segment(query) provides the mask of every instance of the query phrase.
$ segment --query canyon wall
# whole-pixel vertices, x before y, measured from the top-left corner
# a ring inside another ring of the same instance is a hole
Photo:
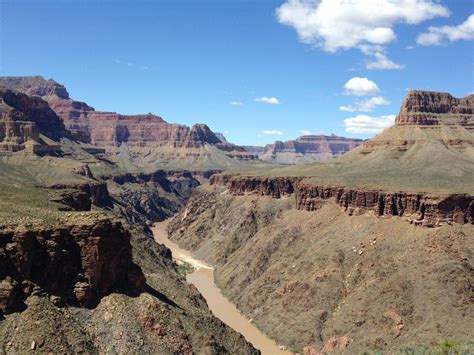
[[[0,77],[0,87],[6,87],[32,96],[39,97],[46,101],[54,112],[62,119],[67,130],[71,132],[71,137],[82,142],[110,148],[119,146],[125,143],[130,147],[143,148],[181,148],[185,149],[201,148],[205,145],[212,145],[223,151],[227,157],[242,160],[256,160],[257,156],[246,152],[244,148],[229,143],[221,139],[204,124],[196,124],[191,127],[175,124],[169,124],[162,118],[151,113],[134,115],[125,115],[114,112],[105,112],[97,111],[85,103],[71,99],[65,87],[52,80],[46,80],[38,75],[33,77]],[[54,121],[48,124],[53,125]]]
[[[250,177],[220,174],[212,176],[209,184],[225,186],[228,191],[235,195],[253,194],[278,198],[285,196],[293,196],[296,208],[300,210],[313,211],[319,209],[328,199],[332,199],[350,214],[371,211],[380,216],[412,216],[418,221],[424,221],[424,225],[430,225],[453,221],[457,223],[474,223],[474,197],[466,194],[437,195],[433,194],[398,192],[389,192],[377,190],[358,189],[324,185],[318,185],[305,183],[303,178],[293,177],[277,177],[273,178],[257,177]]]
[[[69,137],[69,133],[66,129],[61,119],[52,111],[47,102],[37,97],[31,97],[22,93],[4,89],[0,89],[0,151],[9,152],[13,152],[26,149],[33,153],[50,152],[59,151],[59,146],[45,143],[40,136],[41,135],[58,142],[61,138]]]
[[[278,141],[265,147],[263,152],[260,156],[262,160],[272,161],[278,163],[286,164],[307,163],[317,161],[322,161],[327,160],[348,152],[360,145],[364,141],[360,139],[340,137],[333,134],[329,136],[321,135],[307,135],[299,137],[295,140],[285,141]]]
[[[34,228],[18,227],[14,230],[0,230],[0,277],[1,281],[0,300],[0,312],[7,313],[20,310],[24,299],[34,293],[43,291],[52,296],[57,304],[67,303],[88,306],[95,306],[103,296],[111,292],[140,292],[145,284],[145,278],[141,270],[132,260],[132,249],[130,243],[130,234],[122,228],[121,223],[104,218],[94,219],[89,223],[70,224],[54,228],[42,227]]]
[[[441,223],[438,228],[423,228],[407,223],[403,218],[379,218],[375,200],[381,196],[364,192],[313,186],[304,186],[288,181],[242,181],[234,183],[233,193],[224,193],[219,186],[197,190],[189,202],[168,226],[169,238],[214,266],[216,283],[230,300],[266,334],[296,353],[313,354],[334,352],[356,354],[367,352],[398,353],[404,348],[418,349],[429,348],[448,338],[460,343],[469,343],[473,335],[470,323],[473,269],[469,256],[474,250],[472,224]],[[386,193],[384,200],[394,198],[396,206],[415,210],[418,203],[427,203],[423,197],[400,194],[389,197]],[[373,205],[376,212],[351,216],[340,207],[347,202],[345,194],[353,206]],[[438,214],[444,207],[433,204]],[[300,209],[295,208],[297,195]],[[256,193],[248,193],[252,186]]]
[[[425,91],[410,90],[402,105],[396,120],[396,125],[426,125],[453,124],[457,124],[465,126],[473,126],[472,115],[474,115],[474,95],[470,95],[464,98],[459,99],[454,97],[448,93],[444,93]]]

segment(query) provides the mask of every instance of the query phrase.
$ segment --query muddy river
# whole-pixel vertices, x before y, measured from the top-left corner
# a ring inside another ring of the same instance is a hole
[[[176,243],[168,239],[166,231],[167,221],[156,223],[153,228],[154,238],[158,243],[166,245],[172,252],[173,258],[178,262],[185,262],[191,264],[195,269],[193,272],[187,275],[187,281],[195,286],[207,301],[209,307],[215,316],[221,320],[236,331],[243,335],[254,347],[258,349],[264,354],[291,354],[291,352],[283,350],[272,340],[265,335],[252,324],[250,320],[243,316],[233,303],[228,300],[221,292],[214,282],[213,267],[202,261],[195,258],[192,253],[179,247]]]

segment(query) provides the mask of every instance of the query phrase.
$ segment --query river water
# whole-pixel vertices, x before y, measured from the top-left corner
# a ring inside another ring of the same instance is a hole
[[[212,266],[202,261],[195,258],[192,253],[179,247],[176,243],[168,239],[166,229],[168,222],[164,221],[154,225],[153,230],[155,241],[168,247],[172,252],[173,257],[178,262],[185,262],[192,265],[195,269],[193,272],[187,275],[187,281],[195,286],[206,300],[209,307],[215,316],[232,328],[244,336],[253,346],[261,351],[263,355],[284,354],[293,354],[290,352],[282,349],[272,340],[265,335],[246,318],[242,315],[235,305],[224,296],[214,282],[214,270]]]

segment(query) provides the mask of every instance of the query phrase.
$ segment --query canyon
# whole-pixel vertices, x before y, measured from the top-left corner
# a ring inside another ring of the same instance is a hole
[[[0,315],[1,352],[24,352],[28,351],[57,352],[235,353],[254,354],[258,351],[240,335],[215,317],[198,291],[188,285],[172,259],[170,250],[153,242],[150,225],[177,212],[195,187],[206,181],[217,170],[194,170],[142,169],[131,164],[124,167],[113,161],[107,148],[80,141],[44,99],[17,91],[10,87],[1,90],[2,152],[0,159]],[[205,134],[212,136],[206,127],[198,126],[188,135],[196,142]],[[35,88],[37,94],[49,94],[50,86]],[[64,96],[59,85],[54,93]]]
[[[471,326],[473,284],[474,186],[473,95],[459,100],[446,93],[409,91],[394,125],[368,142],[333,136],[308,136],[270,147],[273,165],[256,158],[262,151],[233,145],[204,125],[185,126],[170,124],[154,114],[130,115],[96,111],[87,104],[72,100],[64,86],[41,77],[5,77],[0,79],[0,266],[0,349],[5,352],[24,352],[30,349],[48,352],[238,353],[255,355],[259,351],[241,335],[216,317],[199,291],[185,280],[189,265],[177,262],[178,252],[153,241],[153,224],[167,220],[166,239],[193,253],[191,261],[201,260],[214,268],[213,280],[227,299],[266,336],[290,351],[311,355],[322,353],[396,352],[406,346],[431,348],[444,339],[454,339],[468,347],[473,336]],[[299,153],[328,161],[282,167]]]
[[[409,91],[393,126],[351,151],[332,161],[282,168],[278,167],[241,172],[224,172],[212,176],[208,185],[197,190],[182,210],[168,225],[169,238],[215,267],[216,283],[231,301],[264,332],[293,351],[314,354],[331,352],[360,353],[370,350],[393,353],[405,348],[409,351],[430,351],[443,338],[455,339],[470,350],[472,337],[468,323],[473,313],[472,294],[473,277],[474,193],[473,95],[458,100],[447,93]]]

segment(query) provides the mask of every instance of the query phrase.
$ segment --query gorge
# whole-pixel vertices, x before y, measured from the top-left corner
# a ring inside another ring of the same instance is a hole
[[[258,353],[293,352],[308,355],[333,352],[360,353],[367,351],[395,352],[404,347],[435,346],[441,339],[452,338],[468,347],[473,336],[469,326],[472,315],[474,194],[473,96],[457,99],[448,94],[422,91],[409,91],[394,125],[372,139],[354,143],[345,153],[325,162],[287,166],[265,162],[202,125],[191,128],[169,124],[156,115],[124,115],[97,112],[70,99],[65,88],[50,79],[1,78],[1,88],[0,231],[0,312],[1,349],[6,352],[31,350],[68,352],[85,351],[193,353]],[[183,259],[198,269],[186,279]],[[231,323],[237,318],[244,328]]]

